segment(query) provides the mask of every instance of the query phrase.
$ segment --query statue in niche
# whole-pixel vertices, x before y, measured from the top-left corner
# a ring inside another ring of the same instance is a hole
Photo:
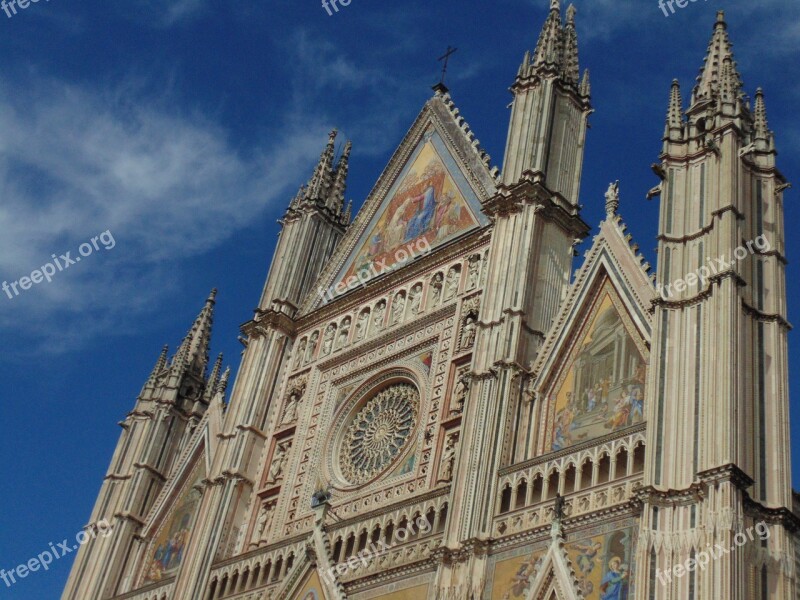
[[[438,305],[441,301],[442,297],[443,283],[444,279],[442,273],[436,273],[433,278],[431,282],[431,306],[434,307]]]
[[[482,257],[480,271],[480,276],[481,282],[484,286],[486,284],[487,276],[488,252],[485,252]]]
[[[451,268],[447,274],[447,278],[445,284],[445,292],[444,299],[449,300],[453,298],[456,294],[458,289],[459,279],[459,271],[455,268]]]
[[[469,391],[469,379],[467,373],[467,369],[463,369],[456,374],[456,384],[454,390],[455,407],[453,411],[454,413],[459,414],[463,412],[464,405]]]
[[[349,335],[349,330],[351,322],[349,316],[342,321],[342,322],[336,344],[336,350],[343,348],[347,343]]]
[[[370,313],[368,309],[363,311],[362,311],[357,320],[356,325],[355,337],[355,341],[363,340],[366,336],[369,320]]]
[[[265,535],[271,524],[273,515],[272,506],[263,505],[261,509],[251,540],[251,545],[256,545],[265,540]]]
[[[309,363],[312,362],[318,341],[319,337],[319,332],[315,331],[311,336],[309,343],[306,349],[305,363]]]
[[[417,316],[420,311],[422,298],[422,284],[417,284],[411,289],[410,294],[410,310],[412,317]]]
[[[469,263],[467,283],[467,291],[475,289],[479,285],[480,265],[480,255],[476,254],[469,257]]]
[[[405,298],[402,293],[398,293],[395,297],[392,306],[392,316],[391,321],[392,325],[399,323],[402,319],[403,314],[405,306]]]
[[[375,331],[379,331],[383,329],[383,324],[386,308],[386,300],[381,300],[375,307],[373,322],[374,327]]]
[[[294,370],[300,367],[301,361],[305,355],[307,343],[307,339],[303,338],[297,347],[293,365]]]
[[[474,315],[468,314],[465,320],[462,331],[462,338],[461,349],[465,349],[470,347],[474,344],[477,326]]]
[[[456,445],[458,434],[454,433],[447,436],[442,456],[439,481],[448,482],[452,480],[454,470],[456,454]]]
[[[321,351],[322,356],[327,356],[332,350],[334,342],[336,331],[336,324],[331,324],[326,328],[323,339],[322,352]]]
[[[289,424],[295,421],[297,417],[297,411],[301,398],[301,394],[299,390],[296,389],[291,391],[285,407],[283,419],[280,424],[283,425]]]
[[[288,452],[287,443],[277,445],[270,468],[267,483],[277,483],[282,477],[285,466],[288,459]]]

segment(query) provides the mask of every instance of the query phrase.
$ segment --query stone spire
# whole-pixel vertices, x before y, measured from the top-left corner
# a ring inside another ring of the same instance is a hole
[[[583,157],[583,145],[591,111],[589,73],[585,73],[581,82],[578,54],[578,38],[576,28],[576,8],[570,5],[566,12],[566,21],[563,25],[559,0],[552,0],[534,53],[526,52],[511,91],[514,97],[501,179],[506,186],[518,183],[525,172],[532,174],[539,172],[546,176],[549,192],[560,194],[571,204],[577,207]],[[576,134],[564,137],[554,132],[570,131]]]
[[[590,72],[588,68],[584,70],[584,71],[579,90],[580,95],[585,98],[590,98],[591,94]]]
[[[577,86],[579,82],[580,76],[578,53],[578,43],[577,32],[575,26],[575,16],[577,11],[573,4],[570,4],[567,10],[567,19],[563,31],[563,46],[562,71],[567,81]]]
[[[191,372],[202,377],[209,362],[209,350],[213,321],[213,314],[217,290],[213,289],[187,335],[184,339],[172,362],[172,368],[179,370],[187,369]]]
[[[349,164],[349,159],[352,147],[352,144],[349,140],[345,145],[343,152],[337,164],[335,171],[335,177],[332,190],[326,203],[329,208],[337,214],[341,214],[344,204],[344,200]]]
[[[312,201],[318,200],[324,203],[328,197],[332,186],[334,173],[333,166],[335,151],[335,141],[338,131],[335,129],[330,132],[328,142],[325,149],[322,153],[319,162],[309,183],[305,194],[305,198]]]
[[[722,90],[723,74],[726,62],[730,61],[730,71],[726,76],[731,93],[739,94],[742,86],[742,80],[737,70],[728,33],[723,11],[718,11],[717,17],[709,46],[692,95],[692,104],[719,96]]]
[[[223,353],[220,353],[217,358],[210,374],[208,378],[206,388],[203,397],[204,401],[209,402],[213,397],[220,382],[220,374],[222,369],[223,357]]]
[[[151,373],[142,390],[142,395],[146,389],[155,387],[158,377],[163,371],[167,365],[168,351],[168,347],[166,344],[162,349],[162,350]]]
[[[755,98],[754,115],[754,123],[755,139],[768,140],[769,136],[769,133],[763,89],[759,87],[756,92]]]
[[[671,139],[679,139],[682,137],[683,123],[683,105],[680,84],[677,79],[673,79],[670,94],[668,111],[666,121],[665,137]]]
[[[218,398],[220,402],[224,402],[224,400],[228,385],[231,371],[230,367],[227,367],[220,379],[217,385],[214,393],[214,397]]]
[[[539,38],[536,49],[533,55],[533,67],[552,66],[559,66],[561,61],[562,49],[562,27],[559,0],[551,0],[549,14],[546,20]]]

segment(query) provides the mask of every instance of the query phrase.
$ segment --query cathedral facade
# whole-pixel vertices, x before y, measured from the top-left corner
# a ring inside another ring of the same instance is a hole
[[[604,200],[607,213],[580,264],[573,264],[577,246],[591,231],[580,215],[580,181],[591,99],[588,72],[579,73],[575,9],[553,0],[536,48],[525,55],[512,86],[513,102],[502,171],[493,166],[443,84],[437,85],[354,219],[344,204],[350,143],[337,158],[334,131],[311,178],[289,204],[259,307],[242,329],[243,360],[232,385],[220,359],[208,364],[215,291],[172,358],[165,348],[130,412],[87,528],[106,518],[115,531],[81,546],[62,599],[247,600],[437,599],[468,600],[796,600],[800,595],[797,579],[800,501],[791,488],[783,197],[787,183],[778,168],[761,89],[749,100],[733,58],[724,15],[719,13],[701,72],[686,106],[678,81],[672,82],[665,129],[650,196],[660,198],[657,275],[652,275],[620,216],[619,185],[611,184]]]

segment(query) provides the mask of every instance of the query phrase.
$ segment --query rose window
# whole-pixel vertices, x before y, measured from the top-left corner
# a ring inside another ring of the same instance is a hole
[[[400,383],[386,388],[366,403],[355,415],[346,430],[340,448],[340,464],[342,472],[348,481],[354,484],[359,484],[370,480],[390,466],[406,447],[416,424],[419,402],[419,392],[412,384]]]

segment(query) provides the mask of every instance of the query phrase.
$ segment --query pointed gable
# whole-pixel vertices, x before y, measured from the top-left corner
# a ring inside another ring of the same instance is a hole
[[[579,588],[579,583],[576,577],[565,545],[560,522],[554,521],[551,530],[551,543],[546,553],[538,562],[534,579],[525,600],[583,600],[584,597]]]
[[[496,169],[490,169],[488,155],[482,150],[447,93],[440,90],[424,107],[387,166],[320,278],[318,290],[328,290],[308,299],[303,308],[303,313],[358,286],[360,279],[365,282],[410,263],[416,258],[473,230],[488,224],[488,220],[481,210],[481,204],[495,193]]]
[[[644,417],[643,402],[651,332],[651,303],[656,294],[641,255],[637,255],[618,216],[612,215],[603,222],[580,270],[533,366],[536,377],[535,387],[543,401],[537,447],[539,454],[558,450],[611,433],[642,422]]]

